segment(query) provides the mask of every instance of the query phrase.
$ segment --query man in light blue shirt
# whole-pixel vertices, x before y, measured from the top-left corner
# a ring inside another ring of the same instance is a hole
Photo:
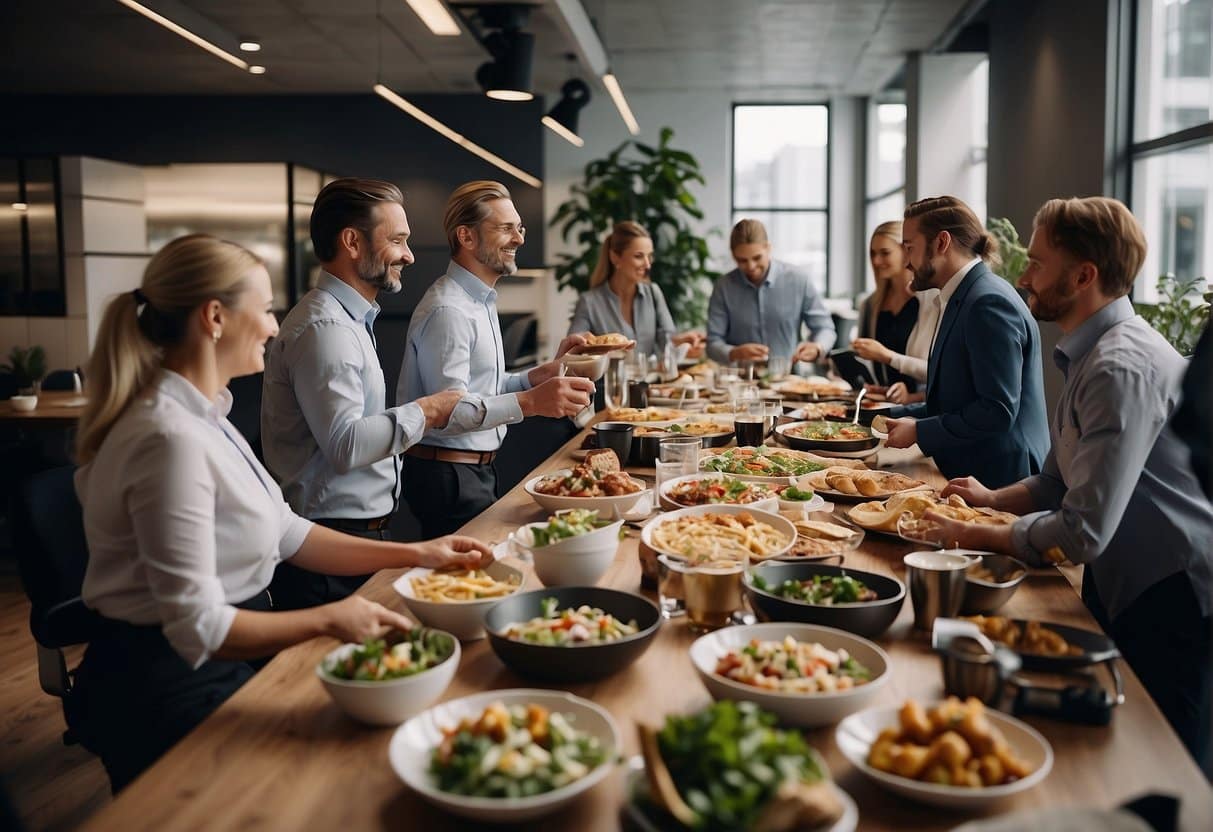
[[[411,318],[398,388],[398,400],[411,400],[453,387],[465,392],[445,427],[428,430],[422,443],[407,449],[404,493],[427,538],[456,530],[497,499],[496,474],[492,464],[508,426],[532,415],[572,416],[589,404],[594,384],[585,378],[561,377],[559,357],[585,340],[580,334],[564,338],[554,360],[524,373],[505,373],[501,332],[496,307],[496,281],[517,271],[515,257],[526,231],[504,185],[489,181],[474,181],[457,188],[446,204],[444,223],[452,258],[447,270],[427,291]]]
[[[764,226],[755,219],[743,219],[735,226],[730,237],[731,252],[739,267],[716,280],[710,300],[707,333],[707,351],[710,358],[722,364],[766,361],[768,357],[787,357],[796,362],[821,362],[835,342],[836,334],[832,318],[806,273],[770,257],[770,245]],[[808,340],[802,340],[802,326],[808,329]]]
[[[420,440],[426,428],[444,425],[462,392],[446,389],[390,409],[386,407],[386,387],[375,344],[373,325],[380,308],[374,299],[379,291],[398,292],[402,268],[414,261],[407,242],[410,231],[399,188],[381,180],[338,179],[325,187],[317,197],[311,219],[312,243],[325,271],[317,283],[284,318],[279,335],[267,346],[261,417],[264,457],[294,511],[325,526],[372,539],[388,539],[388,527],[397,504],[402,451]],[[340,599],[359,586],[366,577],[341,578],[319,575],[283,563],[270,590],[280,608],[300,608]]]
[[[1028,252],[1030,262],[1018,285],[1028,290],[1031,310],[1039,320],[1056,320],[1063,333],[1053,355],[1066,380],[1051,423],[1052,446],[1040,473],[993,491],[971,476],[951,481],[942,494],[958,494],[971,503],[1023,515],[1010,527],[977,526],[941,520],[940,539],[963,547],[1011,553],[1036,566],[1064,558],[1085,565],[1082,598],[1114,641],[1192,754],[1209,771],[1213,602],[1213,511],[1188,463],[1187,449],[1170,428],[1186,364],[1175,350],[1135,312],[1127,296],[1145,255],[1145,234],[1124,205],[1109,198],[1050,200],[1038,212]]]

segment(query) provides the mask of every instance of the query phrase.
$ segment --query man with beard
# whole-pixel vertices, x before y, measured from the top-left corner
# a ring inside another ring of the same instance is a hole
[[[1041,473],[993,491],[972,476],[951,481],[942,494],[959,494],[970,503],[1023,515],[1013,526],[976,526],[938,518],[945,540],[963,547],[1010,553],[1036,566],[1046,562],[1051,551],[1085,565],[1082,588],[1084,602],[1114,641],[1206,774],[1213,773],[1209,757],[1211,668],[1210,655],[1213,602],[1213,511],[1188,463],[1187,448],[1171,429],[1187,362],[1133,310],[1128,294],[1146,253],[1145,233],[1125,206],[1112,198],[1049,200],[1037,213],[1028,253],[1031,260],[1018,285],[1029,291],[1031,310],[1038,319],[1057,322],[1063,334],[1053,354],[1066,379],[1051,428],[1052,445]]]
[[[402,452],[420,439],[427,428],[445,425],[462,394],[450,389],[387,409],[386,386],[376,349],[373,325],[380,308],[375,299],[379,292],[400,292],[402,268],[414,261],[407,242],[410,232],[400,189],[388,182],[370,179],[338,179],[324,187],[315,201],[310,222],[312,244],[325,273],[288,314],[266,352],[261,419],[265,463],[280,482],[286,499],[295,512],[325,526],[372,539],[389,539],[389,523],[397,507]],[[284,563],[278,566],[270,590],[277,608],[296,609],[339,600],[357,588],[368,576],[340,577],[321,575]]]
[[[424,442],[406,451],[404,494],[426,537],[438,529],[455,531],[497,499],[496,474],[493,463],[508,426],[532,415],[571,416],[589,404],[595,385],[585,378],[560,377],[560,355],[585,342],[581,334],[570,335],[561,342],[556,359],[524,373],[506,373],[494,286],[500,278],[517,272],[515,257],[527,234],[506,187],[495,181],[472,181],[457,188],[447,202],[443,221],[451,256],[447,271],[427,291],[411,318],[398,388],[398,399],[407,400],[452,387],[467,393],[453,410],[446,428],[428,430]]]
[[[890,419],[888,446],[903,449],[917,443],[948,478],[970,474],[998,488],[1039,472],[1048,447],[1048,428],[1045,413],[1039,330],[1015,289],[991,272],[984,261],[997,257],[997,243],[966,204],[952,196],[923,199],[906,207],[902,236],[908,264],[914,273],[913,291],[939,288],[937,327],[929,354],[926,402],[893,409],[889,415],[917,417]]]

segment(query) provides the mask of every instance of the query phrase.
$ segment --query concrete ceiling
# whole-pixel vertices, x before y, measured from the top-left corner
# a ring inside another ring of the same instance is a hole
[[[367,92],[377,78],[403,92],[474,92],[474,71],[488,56],[469,32],[453,38],[432,35],[402,0],[180,0],[184,5],[236,36],[260,39],[264,49],[250,60],[269,68],[264,76],[252,76],[219,60],[113,0],[4,0],[0,5],[0,92],[46,94],[243,94]],[[624,90],[717,90],[752,100],[835,93],[865,94],[877,91],[899,70],[907,52],[929,48],[971,0],[582,0],[594,20]],[[539,4],[528,29],[536,34],[535,92],[552,95],[575,70],[564,56],[572,49],[554,20],[550,0]]]

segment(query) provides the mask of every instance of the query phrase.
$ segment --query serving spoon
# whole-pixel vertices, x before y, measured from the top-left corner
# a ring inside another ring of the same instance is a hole
[[[860,405],[867,392],[865,387],[861,387],[858,395],[855,401],[855,414],[852,421],[852,425],[858,425],[860,414]]]

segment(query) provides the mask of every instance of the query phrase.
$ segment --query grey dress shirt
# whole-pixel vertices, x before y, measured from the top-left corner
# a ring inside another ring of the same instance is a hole
[[[640,283],[632,302],[632,326],[624,319],[620,298],[611,289],[607,282],[580,295],[569,328],[569,334],[587,331],[597,335],[619,332],[636,341],[636,350],[643,355],[657,354],[659,344],[664,344],[664,338],[673,337],[677,332],[662,291],[655,283]]]
[[[1147,589],[1177,572],[1187,573],[1204,617],[1213,605],[1213,511],[1189,466],[1186,448],[1169,427],[1187,362],[1135,312],[1128,298],[1120,298],[1098,312],[1058,342],[1053,357],[1067,378],[1050,427],[1052,446],[1040,474],[1023,480],[1038,507],[1045,509],[1021,518],[1011,529],[1016,550],[1028,561],[1040,564],[1042,553],[1057,545],[1073,562],[1088,564],[1111,620]]]
[[[263,449],[267,465],[279,479],[288,501],[296,512],[310,518],[370,519],[384,516],[394,511],[400,462],[396,456],[421,439],[426,426],[422,409],[413,402],[390,409],[386,408],[386,385],[371,331],[379,306],[364,299],[353,287],[326,273],[287,315],[266,351],[261,418]]]
[[[737,269],[716,280],[710,300],[707,333],[707,353],[715,361],[727,364],[733,347],[748,343],[759,343],[768,346],[773,357],[792,357],[801,341],[802,323],[809,331],[808,339],[821,346],[823,353],[835,345],[836,333],[832,318],[806,273],[780,261],[773,260],[764,281],[756,287]]]
[[[427,431],[424,444],[440,447],[483,452],[499,449],[508,425],[522,421],[523,415],[516,394],[531,387],[526,373],[505,373],[501,330],[496,305],[497,291],[452,260],[445,275],[439,278],[424,295],[410,321],[398,387],[398,400],[410,400],[447,389],[464,389],[468,394],[456,405],[446,428]]]

